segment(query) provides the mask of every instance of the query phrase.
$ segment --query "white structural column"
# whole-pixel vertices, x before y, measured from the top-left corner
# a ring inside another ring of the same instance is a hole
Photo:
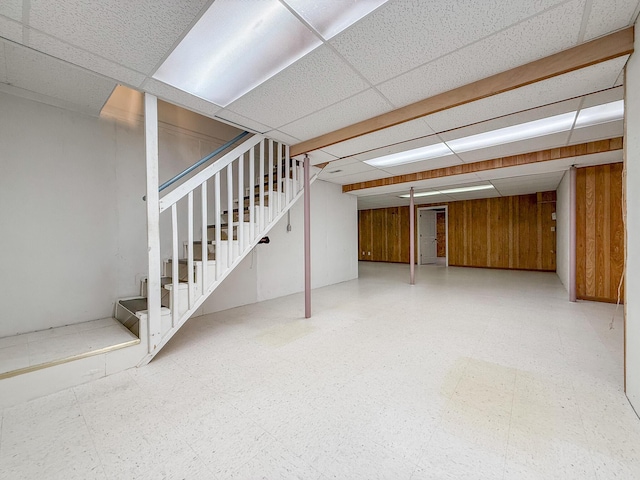
[[[576,302],[577,295],[576,294],[576,216],[576,191],[577,169],[573,165],[569,171],[570,179],[570,205],[569,220],[570,224],[569,241],[569,278],[568,282],[569,298],[570,302]]]
[[[413,285],[415,284],[415,222],[414,188],[412,186],[410,192],[410,198],[409,217],[410,227],[409,231],[410,243],[410,284]]]
[[[625,85],[625,132],[626,208],[626,246],[625,325],[625,383],[627,396],[635,409],[636,413],[640,413],[640,298],[639,294],[640,290],[640,35],[636,23],[635,51],[627,63]]]
[[[160,284],[161,270],[159,225],[160,221],[159,200],[158,141],[158,131],[157,98],[145,92],[145,144],[146,166],[146,192],[147,226],[148,264],[147,296],[148,306],[148,344],[149,352],[153,352],[161,340],[161,288]]]
[[[310,245],[311,237],[310,200],[310,162],[309,157],[305,154],[304,165],[304,190],[303,194],[304,198],[304,260],[305,282],[305,318],[311,318],[311,249]]]

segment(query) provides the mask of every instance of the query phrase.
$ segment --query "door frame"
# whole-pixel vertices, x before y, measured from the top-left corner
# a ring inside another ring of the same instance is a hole
[[[419,220],[420,215],[420,211],[425,210],[440,210],[444,209],[445,215],[445,266],[449,267],[449,251],[448,246],[449,242],[448,215],[448,205],[439,205],[441,206],[418,207],[416,212],[418,217],[417,226],[418,245],[417,264],[420,265],[421,252],[420,251],[420,226],[421,222]]]

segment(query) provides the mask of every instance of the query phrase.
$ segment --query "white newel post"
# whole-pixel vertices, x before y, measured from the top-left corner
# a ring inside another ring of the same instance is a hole
[[[150,354],[161,342],[161,292],[160,277],[161,279],[159,200],[158,143],[158,131],[157,98],[145,92],[145,144],[146,166],[146,191],[147,225],[148,265],[148,281],[147,288],[148,310],[148,347]]]

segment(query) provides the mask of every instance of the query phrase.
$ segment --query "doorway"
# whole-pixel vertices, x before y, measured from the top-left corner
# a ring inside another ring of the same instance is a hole
[[[448,210],[447,206],[439,206],[437,207],[424,207],[418,208],[418,264],[423,265],[436,264],[448,266]]]

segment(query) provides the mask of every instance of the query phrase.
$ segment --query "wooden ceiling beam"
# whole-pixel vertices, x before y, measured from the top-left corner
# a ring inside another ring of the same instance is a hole
[[[295,156],[306,153],[431,114],[512,90],[615,58],[633,53],[634,37],[634,27],[632,26],[552,55],[431,97],[372,118],[299,143],[291,146],[290,155]]]
[[[344,185],[342,186],[343,193],[365,189],[419,181],[497,169],[582,156],[619,150],[623,149],[623,137],[591,142],[530,153],[499,158],[483,161],[452,166],[409,174],[396,176],[375,180]]]

